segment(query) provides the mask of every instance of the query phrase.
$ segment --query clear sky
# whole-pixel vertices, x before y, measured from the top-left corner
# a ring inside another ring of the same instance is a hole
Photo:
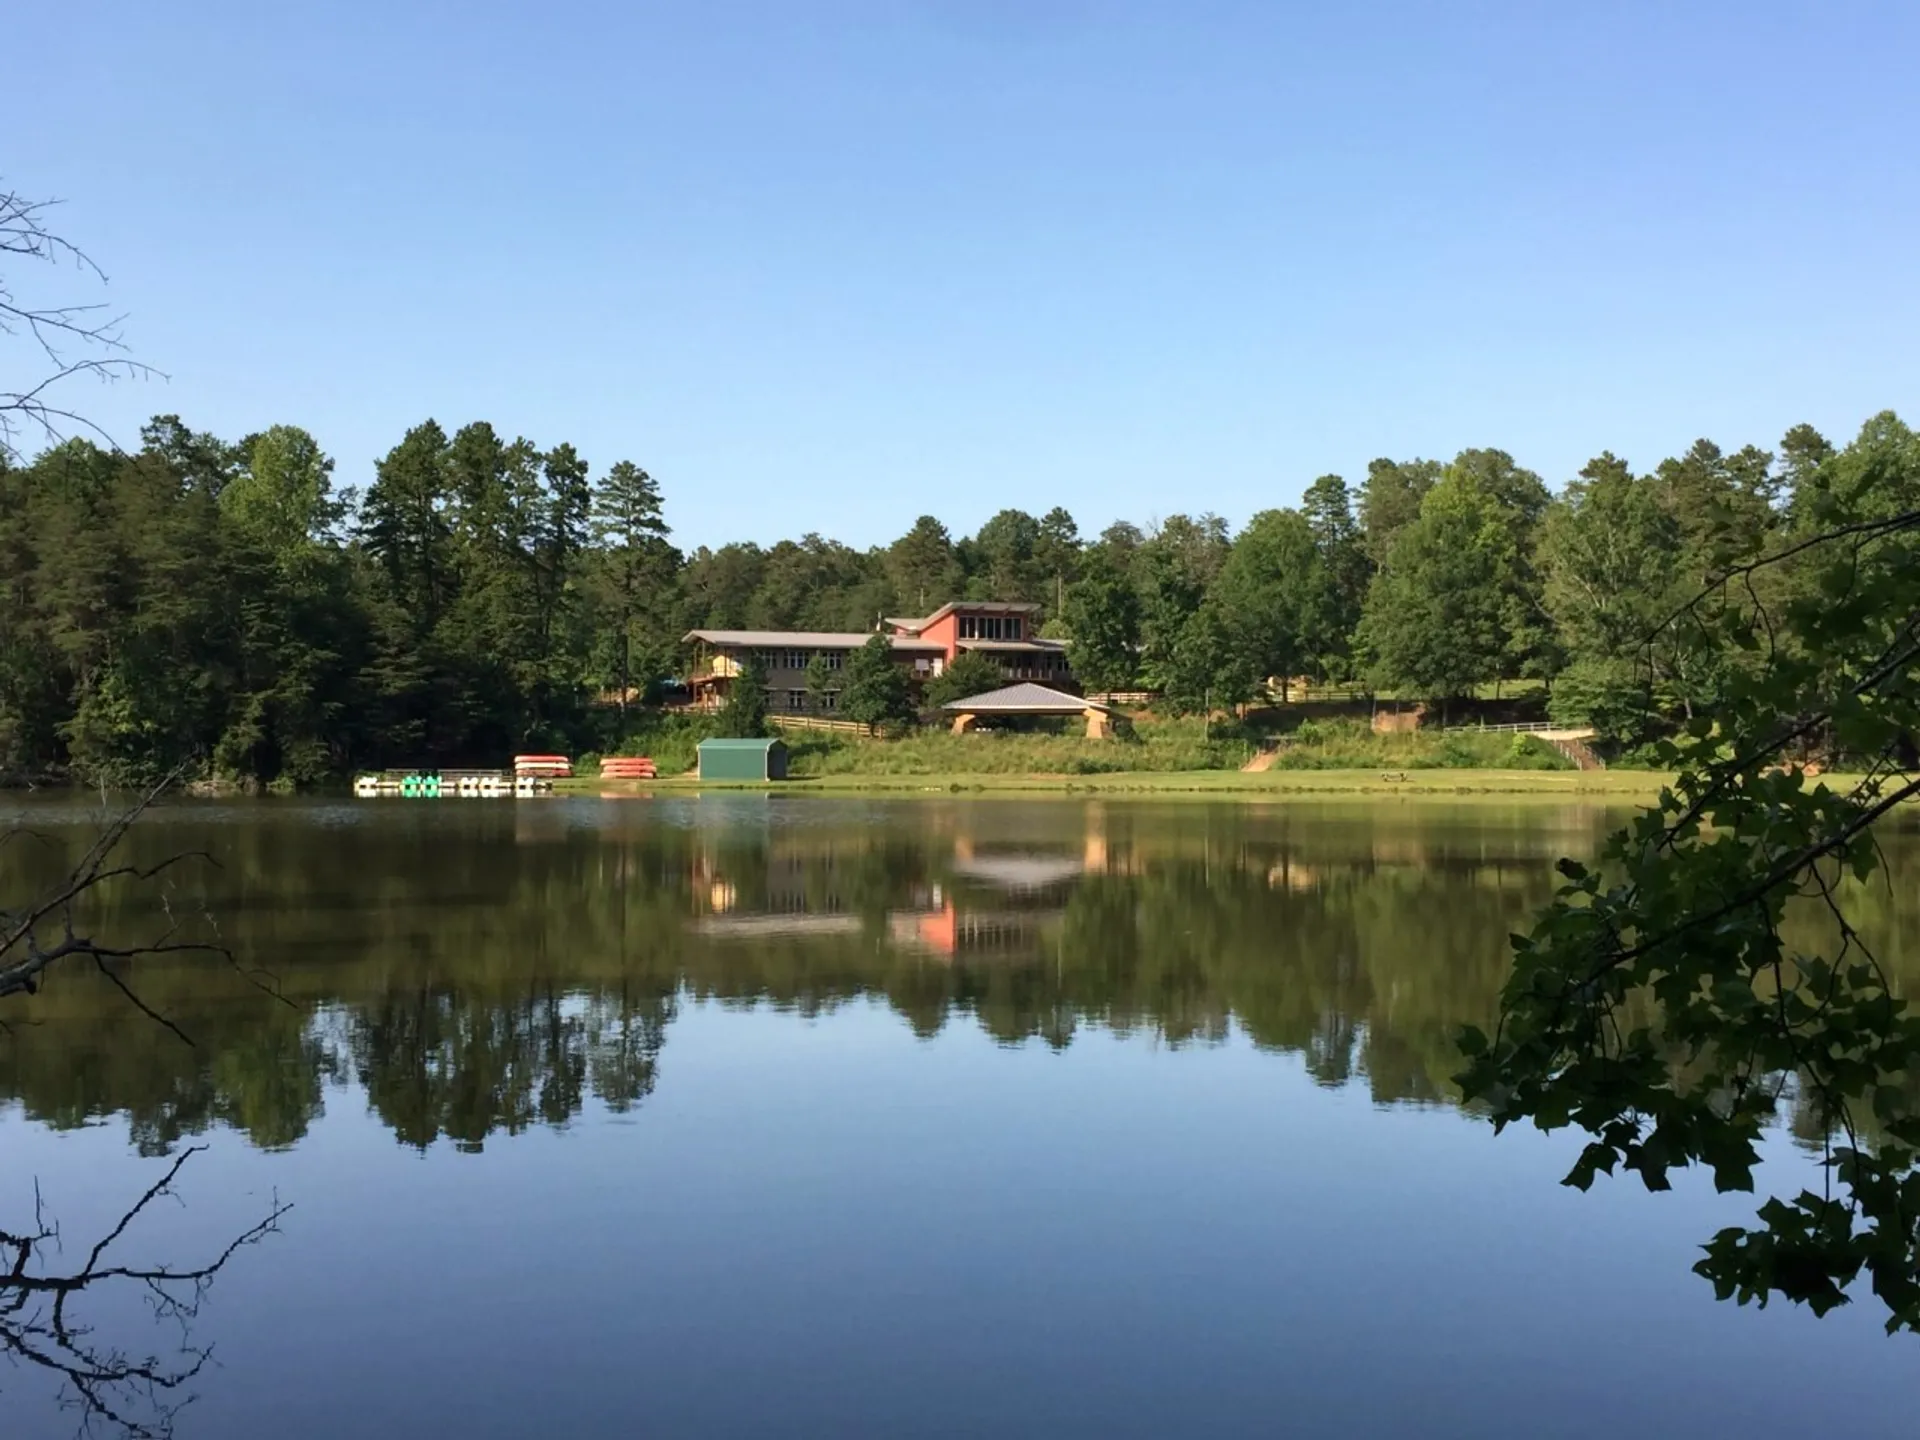
[[[282,420],[311,428],[353,485],[412,423],[481,419],[544,444],[571,439],[597,468],[630,457],[657,475],[682,545],[823,532],[859,545],[888,541],[926,511],[967,532],[999,508],[1068,506],[1090,532],[1115,519],[1215,510],[1237,524],[1330,470],[1357,480],[1368,461],[1499,445],[1558,485],[1604,447],[1646,468],[1698,437],[1769,444],[1802,419],[1841,439],[1876,409],[1920,410],[1920,4],[1895,3],[1280,3],[1276,0],[551,0],[517,5],[390,0],[294,4],[65,1],[15,7],[6,22],[4,179],[26,192],[67,197],[62,225],[106,266],[137,353],[171,378],[79,395],[128,442],[145,415],[166,410],[229,437]]]

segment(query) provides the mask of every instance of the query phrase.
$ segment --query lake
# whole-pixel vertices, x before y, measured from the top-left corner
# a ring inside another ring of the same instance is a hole
[[[179,1437],[487,1436],[1320,1436],[1913,1435],[1920,1412],[1920,1340],[1886,1338],[1870,1302],[1827,1318],[1722,1306],[1688,1269],[1701,1241],[1754,1206],[1689,1176],[1661,1196],[1616,1180],[1583,1195],[1557,1185],[1580,1142],[1492,1129],[1454,1103],[1452,1030],[1493,1017],[1509,934],[1551,895],[1555,856],[1590,854],[1622,812],[1541,802],[1199,803],[986,799],[872,801],[747,795],[411,802],[179,802],[146,817],[128,847],[141,860],[204,850],[153,884],[116,889],[99,927],[122,939],[218,934],[236,957],[163,956],[132,972],[139,997],[193,1040],[183,1044],[94,974],[74,970],[0,1017],[0,1232],[29,1229],[37,1192],[71,1270],[190,1146],[173,1184],[112,1243],[130,1268],[200,1266],[286,1203],[275,1230],[236,1250],[189,1316],[157,1313],[145,1286],[94,1284],[74,1302],[94,1347],[182,1367],[180,1345],[212,1346],[212,1362],[170,1392]],[[1920,979],[1920,835],[1888,836],[1893,879],[1861,902],[1894,967]],[[50,881],[93,813],[83,802],[8,797],[0,810],[39,834],[4,851],[13,885]],[[76,1432],[54,1373],[20,1363],[0,1371],[0,1431],[12,1440]],[[1762,1183],[1793,1190],[1815,1174],[1801,1118],[1772,1138]],[[126,1418],[155,1417],[152,1396],[116,1394]]]

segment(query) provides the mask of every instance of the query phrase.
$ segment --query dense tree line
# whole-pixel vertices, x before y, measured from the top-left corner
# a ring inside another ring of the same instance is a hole
[[[629,713],[680,667],[679,637],[693,627],[872,631],[880,619],[961,598],[1033,601],[1090,689],[1148,688],[1184,710],[1244,702],[1300,679],[1343,682],[1443,704],[1493,681],[1526,676],[1549,682],[1553,714],[1623,733],[1648,712],[1680,721],[1710,708],[1743,657],[1649,639],[1712,576],[1821,527],[1920,504],[1920,441],[1896,416],[1881,414],[1842,450],[1800,425],[1773,452],[1700,443],[1643,474],[1603,453],[1558,493],[1502,450],[1465,450],[1450,462],[1374,460],[1357,486],[1333,474],[1313,481],[1298,507],[1259,512],[1236,535],[1219,516],[1174,514],[1144,528],[1120,521],[1088,541],[1066,511],[1003,510],[967,537],[924,515],[892,544],[861,550],[821,537],[680,551],[663,521],[660,486],[630,460],[596,472],[572,447],[506,439],[488,423],[416,426],[379,463],[365,489],[335,489],[332,463],[309,433],[288,425],[229,442],[160,416],[130,454],[70,440],[0,475],[0,773],[126,781],[197,761],[236,779],[304,785],[371,764],[494,763],[516,747],[592,748],[616,741]],[[1789,564],[1766,573],[1776,600],[1806,581]]]

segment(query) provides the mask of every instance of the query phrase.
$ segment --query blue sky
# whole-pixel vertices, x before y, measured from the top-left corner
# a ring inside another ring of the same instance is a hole
[[[999,508],[1067,505],[1090,533],[1113,519],[1215,510],[1237,524],[1331,470],[1357,481],[1368,460],[1499,445],[1558,485],[1604,447],[1645,468],[1699,436],[1766,444],[1803,419],[1842,439],[1879,408],[1920,409],[1916,4],[1291,4],[1211,0],[706,0],[706,4],[65,3],[9,17],[5,179],[21,191],[67,197],[61,224],[105,265],[137,353],[171,378],[78,395],[126,441],[158,410],[230,436],[282,420],[311,428],[353,485],[412,423],[482,419],[545,444],[571,439],[597,467],[629,457],[657,475],[683,545],[823,532],[859,545],[886,542],[926,511],[967,532]]]

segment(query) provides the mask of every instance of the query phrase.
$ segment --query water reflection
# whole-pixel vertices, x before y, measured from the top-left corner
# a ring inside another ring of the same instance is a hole
[[[1236,1027],[1261,1047],[1297,1056],[1320,1085],[1362,1087],[1377,1103],[1451,1103],[1454,1028],[1490,1019],[1506,966],[1506,936],[1551,895],[1553,857],[1592,852],[1618,813],[1523,804],[1234,807],[1002,801],[873,803],[730,796],[697,800],[529,804],[172,806],[135,836],[143,856],[205,847],[220,867],[180,877],[173,895],[119,891],[102,923],[131,937],[154,924],[157,905],[205,913],[236,952],[275,975],[284,1005],[216,963],[154,963],[141,971],[141,994],[200,1042],[189,1050],[87,974],[63,975],[33,1002],[33,1021],[0,1044],[0,1093],[56,1128],[124,1114],[141,1149],[158,1154],[211,1125],[230,1126],[266,1149],[298,1143],[332,1094],[351,1086],[404,1145],[481,1148],[492,1135],[567,1124],[590,1104],[621,1112],[655,1092],[676,1013],[687,1002],[768,1003],[810,1016],[858,998],[880,997],[922,1036],[971,1022],[1001,1041],[1068,1047],[1089,1024],[1181,1045],[1220,1041]],[[1914,834],[1888,837],[1895,884],[1853,897],[1896,970],[1910,967],[1920,922]],[[78,817],[54,807],[34,815],[43,830]],[[52,875],[57,844],[25,857]]]
[[[117,1433],[134,1440],[160,1440],[173,1434],[178,1414],[197,1397],[195,1385],[212,1358],[211,1347],[195,1342],[195,1324],[213,1283],[241,1251],[276,1233],[290,1207],[273,1200],[265,1217],[204,1258],[182,1264],[137,1253],[155,1205],[181,1199],[177,1187],[181,1171],[200,1147],[183,1149],[137,1200],[92,1243],[70,1247],[37,1190],[31,1221],[16,1234],[0,1229],[0,1351],[29,1382],[53,1385],[55,1406],[75,1414],[78,1434]]]

